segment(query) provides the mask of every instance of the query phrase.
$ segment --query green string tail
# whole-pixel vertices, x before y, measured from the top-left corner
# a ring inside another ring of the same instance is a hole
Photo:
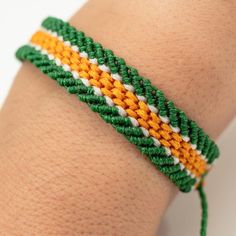
[[[208,207],[206,195],[203,188],[203,184],[201,183],[198,188],[197,190],[198,190],[201,202],[202,213],[200,234],[202,236],[206,236],[207,234],[207,229],[208,213]]]

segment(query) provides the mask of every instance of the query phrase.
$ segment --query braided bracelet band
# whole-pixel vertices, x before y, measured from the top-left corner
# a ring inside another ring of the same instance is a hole
[[[203,192],[201,183],[204,178],[210,169],[214,161],[219,155],[219,151],[217,146],[201,128],[199,128],[195,122],[187,118],[186,114],[174,105],[172,101],[167,100],[163,93],[157,88],[152,85],[150,81],[140,76],[135,68],[126,65],[124,60],[114,55],[112,51],[104,48],[100,44],[85,36],[83,32],[78,31],[67,23],[55,18],[50,17],[43,21],[41,29],[34,34],[31,39],[29,44],[22,47],[16,53],[19,60],[28,60],[38,67],[41,71],[56,81],[62,86],[66,88],[69,93],[76,94],[80,100],[88,104],[91,109],[99,114],[106,122],[111,124],[118,132],[123,134],[131,143],[135,144],[140,151],[163,173],[170,178],[173,183],[183,192],[188,192],[194,188],[198,189],[202,198],[203,215],[201,235],[206,235],[206,207],[205,196]]]

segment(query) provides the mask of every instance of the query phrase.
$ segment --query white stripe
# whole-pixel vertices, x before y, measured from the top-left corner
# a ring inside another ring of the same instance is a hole
[[[62,64],[60,60],[61,59],[55,58],[55,62],[57,66],[61,66]]]
[[[114,102],[113,101],[110,97],[106,96],[104,96],[106,100],[107,105],[112,106],[114,106]]]
[[[158,147],[162,145],[161,144],[158,139],[157,139],[153,137],[152,138],[154,142],[154,145]]]
[[[182,170],[186,169],[185,168],[185,166],[181,163],[179,163],[181,171]]]
[[[100,88],[96,87],[97,86],[92,86],[93,90],[94,90],[94,94],[98,96],[103,96],[102,92],[101,92]]]
[[[149,137],[150,136],[149,131],[145,128],[144,127],[140,127],[145,137]]]
[[[65,41],[64,44],[69,47],[71,46],[71,45],[70,41]]]
[[[85,52],[81,52],[79,53],[80,57],[84,58],[88,58],[88,54]]]
[[[131,122],[134,127],[138,127],[139,125],[138,121],[134,118],[129,116],[129,118]]]
[[[165,151],[167,156],[170,156],[171,155],[171,151],[168,147],[164,147]]]
[[[158,113],[158,110],[155,106],[151,105],[148,104],[148,109],[149,107],[150,111],[156,114]]]
[[[173,157],[174,161],[174,163],[175,165],[179,163],[180,161],[177,157]]]
[[[173,127],[171,124],[170,127],[171,128],[173,132],[177,133],[181,132],[180,131],[179,127]]]
[[[169,123],[169,119],[166,115],[165,117],[160,115],[159,116],[159,117],[161,120],[162,121],[165,123]]]
[[[71,68],[67,65],[65,64],[62,66],[65,71],[71,71]]]
[[[71,72],[72,74],[74,79],[79,79],[79,75],[77,71],[73,71]]]
[[[143,96],[136,95],[139,100],[145,102],[146,102],[146,98]]]
[[[122,81],[122,77],[117,73],[113,74],[111,74],[111,77],[115,80]]]
[[[185,136],[181,135],[182,139],[186,142],[189,142],[190,140],[191,139],[187,136]]]
[[[131,92],[134,92],[134,87],[132,85],[124,84],[123,84],[126,89]]]
[[[119,115],[123,117],[127,116],[127,114],[125,110],[120,106],[116,106],[118,110]]]
[[[73,45],[72,47],[71,45],[72,50],[76,52],[79,52],[79,50],[78,46]]]
[[[90,63],[93,64],[97,65],[98,63],[96,58],[92,58],[94,59],[89,59]]]
[[[110,68],[104,64],[102,65],[97,66],[103,71],[109,73],[110,72]]]
[[[191,147],[194,151],[195,150],[197,146],[195,145],[197,144],[192,144],[191,142]]]
[[[80,79],[85,86],[89,87],[90,85],[90,83],[88,79],[84,78],[80,78]]]
[[[49,60],[54,60],[56,58],[52,55],[50,55],[48,56]]]

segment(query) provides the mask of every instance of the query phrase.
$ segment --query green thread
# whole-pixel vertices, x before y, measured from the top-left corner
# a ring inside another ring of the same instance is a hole
[[[201,183],[198,188],[199,195],[201,200],[202,215],[201,224],[200,235],[202,236],[206,236],[207,234],[207,228],[208,212],[208,206],[207,202],[206,195],[203,189],[202,183]]]

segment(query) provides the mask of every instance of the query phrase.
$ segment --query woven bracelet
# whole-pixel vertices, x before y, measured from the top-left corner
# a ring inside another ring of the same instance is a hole
[[[201,198],[202,214],[201,236],[206,236],[207,218],[207,204],[205,194],[202,187],[202,182],[209,171],[214,161],[219,155],[219,150],[217,146],[202,129],[171,101],[166,98],[162,91],[152,85],[148,79],[141,77],[136,69],[127,65],[123,58],[116,57],[111,50],[105,49],[100,44],[60,19],[49,17],[43,21],[41,28],[34,34],[28,44],[19,48],[16,54],[18,59],[30,61],[44,73],[58,82],[58,84],[66,88],[69,93],[76,94],[81,101],[87,103],[90,108],[101,116],[103,120],[112,125],[118,132],[122,134],[133,144],[164,174],[183,192],[188,192],[193,189],[197,189]]]

